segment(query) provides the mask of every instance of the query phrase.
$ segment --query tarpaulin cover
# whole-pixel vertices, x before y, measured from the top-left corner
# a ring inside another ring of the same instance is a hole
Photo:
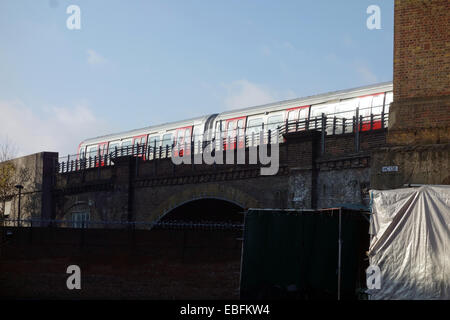
[[[450,186],[420,186],[422,187],[382,191],[372,191],[372,209],[371,230],[372,238],[369,252],[370,264],[379,267],[381,272],[381,282],[380,289],[372,289],[368,291],[372,300],[393,299],[427,299],[450,299]]]

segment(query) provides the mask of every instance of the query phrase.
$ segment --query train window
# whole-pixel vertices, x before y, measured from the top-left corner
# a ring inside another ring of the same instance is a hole
[[[183,130],[179,130],[178,133],[177,139],[177,143],[178,145],[182,145],[184,141],[184,136],[185,132]]]
[[[92,146],[88,148],[88,157],[93,158],[97,156],[98,154],[98,146]]]
[[[185,140],[186,144],[190,143],[191,139],[191,128],[189,128],[185,130]]]
[[[255,118],[257,119],[253,119],[249,120],[247,128],[248,135],[250,135],[251,136],[254,131],[255,135],[260,133],[259,132],[262,130],[262,125],[263,119],[261,118]]]
[[[237,125],[237,136],[239,137],[244,135],[244,130],[245,132],[244,128],[245,128],[244,124],[244,120],[243,119],[239,119],[241,120],[238,120]]]
[[[214,135],[216,140],[220,140],[221,133],[220,132],[221,130],[220,125],[220,121],[217,121],[215,126]]]
[[[193,139],[195,142],[202,141],[202,136],[201,131],[199,127],[194,127]]]
[[[115,151],[117,147],[117,151],[119,148],[119,143],[117,142],[113,142],[115,143],[110,143],[109,146],[109,154],[113,154]]]
[[[86,149],[87,148],[83,147],[79,149],[79,157],[81,160],[85,159],[86,155]]]
[[[162,146],[164,149],[167,146],[171,147],[172,145],[172,140],[173,134],[171,133],[169,134],[167,134],[163,135]]]
[[[234,121],[229,121],[227,125],[227,137],[233,137],[234,133]]]
[[[305,108],[301,108],[299,112],[299,120],[303,120],[308,118],[309,114],[309,107],[303,107]]]
[[[384,94],[380,94],[373,97],[371,113],[375,115],[379,115],[382,113],[383,107],[384,98]]]
[[[122,152],[126,155],[131,154],[131,151],[129,147],[130,147],[132,143],[131,140],[126,140],[128,141],[123,141],[122,144]]]
[[[137,143],[141,146],[146,144],[147,140],[147,136],[142,136],[144,137],[136,138],[135,140],[135,144]]]
[[[387,92],[386,95],[385,106],[384,110],[386,114],[387,112],[388,114],[390,105],[393,101],[393,92]]]
[[[359,107],[359,115],[365,117],[370,116],[371,111],[371,107],[373,98],[373,96],[370,96],[366,97],[360,98]]]
[[[151,147],[155,147],[156,144],[156,147],[159,147],[160,143],[160,137],[158,136],[154,136],[149,138],[149,146]]]
[[[288,117],[288,121],[291,122],[295,122],[293,121],[297,120],[298,110],[291,110],[290,112],[289,110]]]
[[[283,116],[281,115],[275,115],[277,116],[272,116],[268,118],[268,125],[267,129],[273,132],[275,130],[281,125],[282,125],[283,120]]]
[[[336,108],[336,104],[334,103],[327,103],[329,104],[318,105],[311,107],[311,118],[310,116],[311,121],[315,119],[316,118],[321,118],[323,112],[326,115],[331,115],[335,113]]]
[[[194,127],[193,135],[194,147],[194,152],[197,153],[201,152],[202,144],[203,137],[202,136],[201,131],[199,127]]]
[[[358,99],[348,99],[350,100],[345,100],[336,105],[335,112],[336,113],[332,116],[335,116],[340,119],[342,118],[351,119],[352,119],[355,114],[355,111],[358,106]]]

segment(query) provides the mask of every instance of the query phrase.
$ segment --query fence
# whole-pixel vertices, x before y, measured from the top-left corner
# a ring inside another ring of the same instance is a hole
[[[173,140],[171,145],[158,146],[155,140],[153,145],[147,143],[128,146],[105,151],[101,155],[97,150],[97,155],[92,157],[84,153],[60,157],[56,172],[63,173],[114,165],[115,159],[125,156],[133,156],[138,157],[145,161],[149,161],[186,155],[200,154],[207,148],[224,151],[258,146],[262,144],[284,143],[284,134],[303,131],[320,131],[322,135],[322,151],[324,151],[324,142],[325,136],[351,133],[355,134],[357,152],[359,149],[359,136],[360,132],[379,130],[387,127],[388,119],[388,113],[382,113],[377,115],[371,114],[367,116],[359,115],[357,110],[356,115],[349,119],[342,117],[321,115],[306,119],[288,121],[269,125],[267,130],[263,125],[255,127],[248,127],[244,129],[242,134],[232,134],[225,137],[223,131],[215,133],[213,137],[195,136],[189,137],[189,142],[184,141],[181,145]]]
[[[183,221],[156,221],[152,222],[136,221],[111,221],[69,220],[59,220],[29,219],[5,219],[0,221],[0,226],[7,227],[35,228],[46,227],[56,228],[95,229],[140,229],[144,230],[157,229],[166,229],[179,230],[184,229],[207,230],[243,230],[243,224],[223,222],[213,222],[203,221],[199,222]]]

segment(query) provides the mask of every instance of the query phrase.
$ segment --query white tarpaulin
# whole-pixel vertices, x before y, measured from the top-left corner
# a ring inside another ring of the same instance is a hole
[[[420,186],[422,187],[380,191],[372,191],[372,215],[370,231],[372,238],[369,252],[370,266],[378,266],[381,274],[380,289],[367,290],[372,300],[388,299],[450,299],[450,186]]]

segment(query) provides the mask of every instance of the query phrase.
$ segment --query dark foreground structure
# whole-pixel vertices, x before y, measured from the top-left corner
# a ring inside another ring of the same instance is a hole
[[[167,223],[148,231],[130,229],[126,230],[100,229],[44,228],[36,227],[30,228],[0,227],[1,237],[0,268],[0,298],[7,299],[159,299],[167,300],[178,299],[238,299],[242,238],[242,226],[195,225]],[[81,270],[81,290],[69,290],[65,284],[69,276],[66,272],[69,265],[78,265]]]
[[[368,266],[368,260],[365,253],[369,243],[368,226],[369,226],[368,215],[360,211],[341,208],[334,209],[297,211],[293,210],[250,210],[246,216],[241,279],[241,298],[251,300],[258,299],[276,299],[325,300],[347,299],[351,300],[363,298],[366,286],[366,278],[365,271]]]
[[[225,223],[209,223],[178,221],[164,221],[154,226],[152,230],[126,229],[112,229],[44,227],[1,227],[0,298],[43,299],[187,299],[358,299],[365,288],[366,250],[369,240],[367,218],[363,212],[346,209],[306,210],[272,210],[254,209],[245,214],[245,232],[243,222]],[[78,265],[81,270],[81,290],[68,290],[66,283],[69,276],[66,272],[69,265]]]

